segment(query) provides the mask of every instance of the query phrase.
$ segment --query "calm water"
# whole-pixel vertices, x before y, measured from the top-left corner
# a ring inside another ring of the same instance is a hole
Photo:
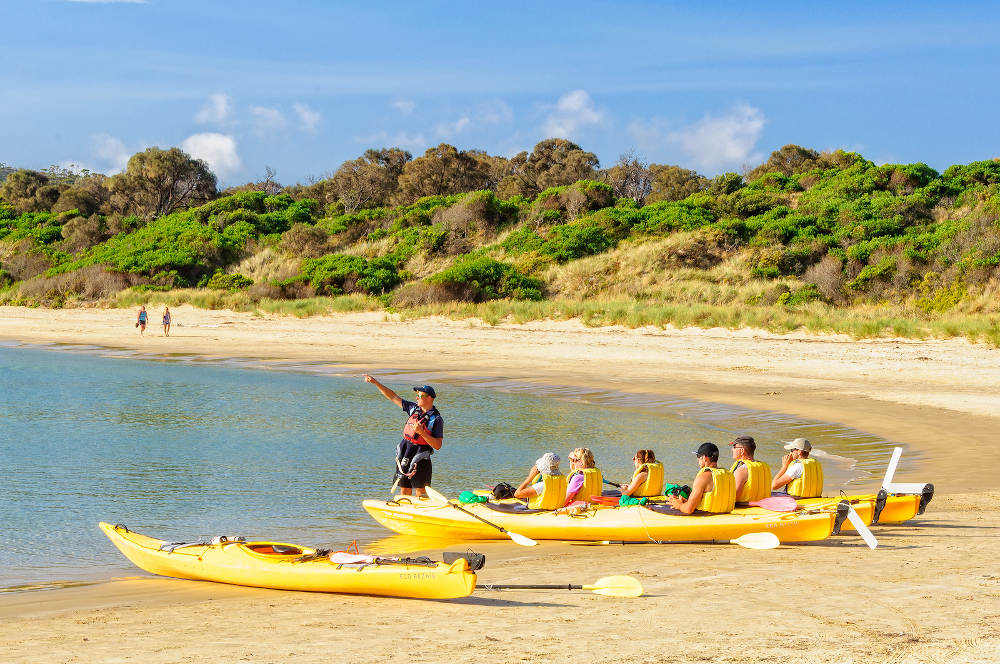
[[[218,534],[238,534],[341,548],[353,539],[366,543],[388,535],[359,506],[363,498],[387,496],[392,480],[392,459],[405,415],[359,377],[337,375],[334,367],[280,364],[251,369],[253,362],[205,363],[192,358],[134,359],[112,351],[71,352],[0,345],[0,525],[0,589],[21,584],[100,578],[136,571],[97,529],[97,521],[123,522],[135,530],[164,539],[185,540]],[[550,449],[564,457],[575,446],[592,447],[606,477],[620,481],[630,475],[633,450],[649,447],[664,459],[673,480],[689,483],[696,467],[689,451],[704,439],[724,443],[735,432],[751,432],[762,442],[807,435],[816,446],[834,455],[826,461],[828,485],[880,472],[891,450],[886,442],[849,429],[708,404],[648,398],[606,392],[521,385],[494,379],[449,384],[437,381],[438,405],[445,419],[445,446],[434,458],[434,487],[449,494],[502,481],[520,482],[533,460]],[[419,378],[395,371],[382,379],[406,399]],[[761,456],[773,464],[780,458],[780,447],[772,442]]]

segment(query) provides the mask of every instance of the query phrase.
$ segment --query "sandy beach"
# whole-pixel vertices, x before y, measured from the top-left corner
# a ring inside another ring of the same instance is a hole
[[[607,574],[631,574],[642,580],[648,595],[638,599],[605,598],[582,591],[478,591],[467,600],[440,602],[284,593],[138,576],[89,586],[0,595],[0,661],[197,662],[228,656],[247,662],[336,657],[355,662],[535,661],[912,662],[994,662],[1000,660],[1000,585],[997,475],[1000,465],[990,446],[1000,425],[1000,350],[956,340],[851,340],[840,336],[780,335],[750,330],[588,328],[576,321],[496,325],[439,319],[401,321],[382,312],[306,318],[198,310],[185,306],[172,309],[174,326],[167,338],[155,324],[140,338],[133,310],[0,308],[0,340],[113,348],[164,357],[253,358],[329,364],[350,371],[418,373],[429,381],[495,379],[708,401],[844,424],[920,450],[922,463],[900,466],[898,481],[933,482],[938,492],[927,513],[904,526],[877,528],[880,547],[871,552],[856,538],[839,538],[813,545],[754,552],[729,545],[602,547],[549,543],[530,549],[499,543],[476,544],[489,558],[480,580],[486,583],[587,583]]]

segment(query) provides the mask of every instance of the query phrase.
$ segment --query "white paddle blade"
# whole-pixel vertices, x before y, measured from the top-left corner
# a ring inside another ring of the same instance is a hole
[[[883,484],[883,488],[890,494],[912,494],[917,495],[922,494],[923,490],[926,485],[925,483],[889,483]]]
[[[523,546],[529,547],[538,545],[536,541],[529,538],[520,534],[507,531],[506,530],[506,534],[516,543]]]
[[[780,540],[774,533],[764,532],[752,533],[744,535],[730,541],[744,548],[763,550],[777,548],[780,544]]]
[[[433,489],[430,485],[425,485],[425,490],[429,499],[436,502],[447,503],[448,501],[447,497]]]
[[[640,597],[643,593],[643,589],[639,581],[633,577],[625,575],[618,575],[600,578],[594,584],[581,586],[584,590],[590,590],[596,594],[620,597]]]
[[[848,504],[848,519],[855,528],[869,548],[873,550],[877,547],[878,542],[870,530],[865,524],[854,508]]]
[[[895,447],[892,454],[890,461],[887,467],[886,473],[881,487],[885,488],[891,483],[903,450],[901,447]]]

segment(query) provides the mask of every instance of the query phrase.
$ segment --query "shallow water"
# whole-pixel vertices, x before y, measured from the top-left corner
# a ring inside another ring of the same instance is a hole
[[[0,588],[108,577],[135,571],[96,527],[97,521],[123,522],[136,531],[169,540],[190,540],[217,534],[235,534],[341,548],[351,541],[372,542],[389,534],[362,511],[361,499],[386,496],[392,483],[392,458],[405,415],[358,376],[338,375],[340,368],[317,364],[265,362],[249,359],[210,361],[185,355],[142,359],[127,351],[65,346],[46,349],[0,344],[0,457],[4,472],[0,517],[5,530],[0,553]],[[535,459],[547,450],[565,456],[572,447],[590,446],[607,478],[628,479],[634,449],[652,448],[665,463],[672,481],[690,482],[696,467],[690,451],[705,439],[723,444],[736,433],[751,432],[763,444],[758,455],[773,465],[781,458],[777,440],[805,436],[826,454],[827,486],[880,474],[892,448],[884,440],[843,427],[711,404],[557,386],[525,385],[494,377],[439,384],[437,404],[445,419],[445,447],[434,456],[434,486],[448,495],[505,481],[517,484]],[[407,399],[420,378],[400,371],[384,373],[382,380]]]

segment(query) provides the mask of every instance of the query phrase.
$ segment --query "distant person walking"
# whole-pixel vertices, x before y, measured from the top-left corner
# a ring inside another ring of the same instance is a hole
[[[431,484],[432,472],[431,455],[443,445],[443,419],[434,405],[436,393],[433,387],[426,385],[412,388],[416,393],[417,403],[404,399],[370,375],[364,374],[364,380],[372,384],[388,399],[404,410],[409,416],[403,431],[403,436],[397,448],[396,463],[396,473],[403,496],[414,494],[418,497],[427,497],[425,486]]]
[[[140,334],[143,335],[146,328],[148,319],[148,315],[146,309],[144,305],[139,308],[136,325],[140,330]]]
[[[170,327],[171,323],[171,315],[168,307],[165,307],[163,313],[162,320],[163,330],[164,336],[169,336]]]

